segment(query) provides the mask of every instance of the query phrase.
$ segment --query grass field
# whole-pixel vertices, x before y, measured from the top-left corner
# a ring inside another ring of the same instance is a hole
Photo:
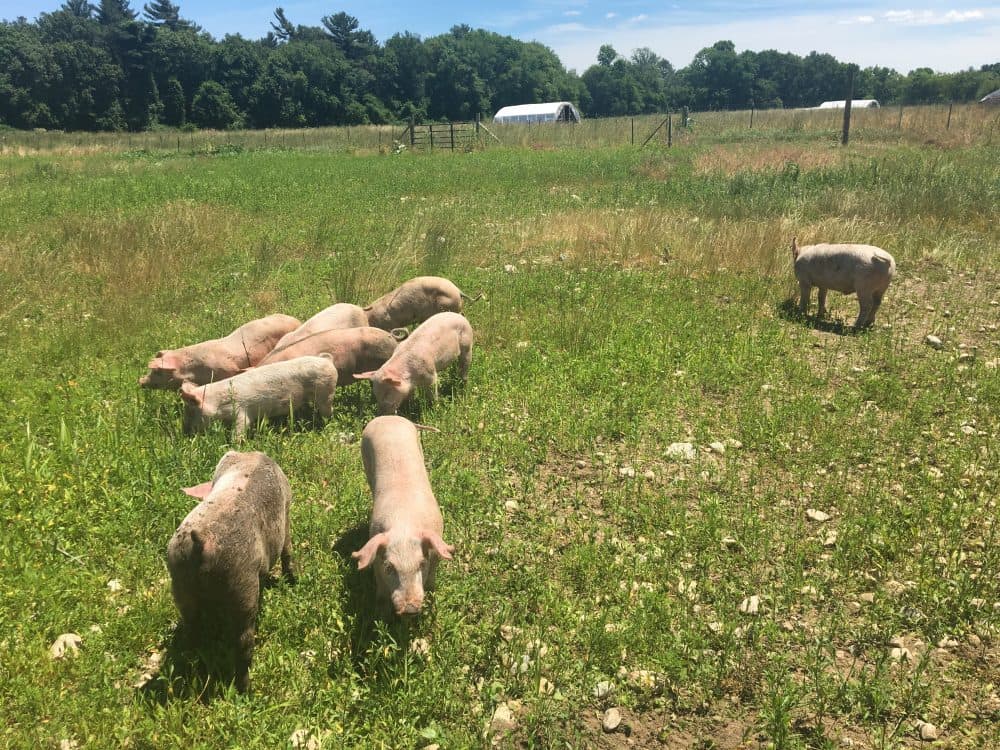
[[[875,748],[916,747],[936,733],[936,748],[1000,747],[1000,442],[1000,146],[869,139],[842,150],[826,134],[790,129],[772,137],[690,141],[673,148],[505,149],[455,154],[354,155],[333,150],[65,152],[0,158],[0,473],[0,745],[15,748],[276,748],[321,747]],[[353,570],[349,553],[363,542],[370,504],[356,441],[375,407],[366,384],[341,390],[330,422],[264,426],[247,443],[279,461],[293,484],[291,522],[300,582],[264,592],[250,694],[243,697],[186,675],[170,644],[176,621],[164,559],[167,540],[192,504],[179,488],[207,480],[231,437],[222,429],[185,437],[175,394],[140,392],[135,382],[156,350],[222,335],[246,320],[279,310],[303,319],[335,301],[366,302],[419,272],[445,275],[481,299],[466,310],[477,337],[468,387],[446,378],[440,403],[417,402],[403,413],[442,430],[422,440],[455,560],[440,567],[438,588],[423,616],[409,627],[372,621],[371,580]],[[873,331],[851,335],[856,300],[831,294],[832,321],[801,319],[792,311],[791,236],[803,243],[831,240],[874,243],[895,254],[898,270]],[[78,655],[54,660],[48,646],[67,631],[83,637]],[[617,732],[603,733],[600,719],[613,706],[624,716]],[[686,442],[695,448],[691,458],[668,456],[668,445]],[[929,333],[944,340],[940,351],[922,343]]]

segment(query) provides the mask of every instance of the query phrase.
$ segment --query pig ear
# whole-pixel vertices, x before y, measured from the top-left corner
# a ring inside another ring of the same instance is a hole
[[[200,388],[191,382],[184,382],[181,386],[180,392],[182,399],[191,403],[200,404],[203,400],[204,396]]]
[[[452,553],[455,549],[453,545],[446,544],[441,536],[434,532],[426,531],[422,535],[422,541],[424,545],[429,545],[434,548],[438,555],[444,559],[452,560]]]
[[[213,481],[208,481],[192,487],[182,488],[183,493],[196,498],[203,499],[210,493],[213,485]]]
[[[387,383],[391,385],[398,386],[402,385],[402,380],[397,376],[387,374],[382,377],[383,382]]]
[[[388,535],[384,532],[372,536],[365,545],[358,551],[352,553],[352,557],[358,561],[358,570],[362,570],[369,566],[380,549],[385,546],[388,540]]]
[[[372,380],[375,374],[375,371],[367,371],[369,372],[357,373],[353,374],[353,378],[361,380],[361,379],[368,380]]]
[[[150,367],[165,370],[176,370],[180,364],[178,357],[174,354],[169,352],[166,353],[160,352],[150,364]]]

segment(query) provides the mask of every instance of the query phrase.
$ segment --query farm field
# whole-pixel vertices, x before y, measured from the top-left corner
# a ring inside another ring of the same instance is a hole
[[[1000,368],[1000,145],[908,142],[870,137],[843,150],[826,132],[791,131],[654,148],[494,149],[469,153],[379,155],[292,149],[7,154],[0,158],[0,485],[0,746],[17,748],[291,747],[474,748],[982,748],[1000,746]],[[365,303],[418,273],[442,275],[482,298],[465,309],[477,336],[468,386],[446,375],[438,404],[419,399],[401,413],[442,431],[422,435],[423,449],[455,558],[438,569],[438,587],[418,621],[388,625],[372,619],[371,577],[357,572],[349,554],[365,541],[371,503],[357,440],[376,409],[367,383],[338,390],[330,421],[265,425],[245,443],[272,456],[290,477],[296,585],[279,582],[264,591],[249,695],[199,682],[171,647],[177,618],[164,559],[167,540],[193,503],[179,488],[206,481],[232,437],[221,427],[191,438],[182,434],[180,398],[135,383],[156,350],[224,335],[247,320],[278,311],[304,319],[335,301]],[[798,317],[789,246],[793,235],[802,243],[840,241],[873,243],[894,254],[898,271],[872,330],[854,336],[855,299],[830,294],[831,320]],[[68,631],[82,637],[78,654],[53,660],[48,647]],[[602,732],[602,715],[615,706],[623,717],[615,733]]]

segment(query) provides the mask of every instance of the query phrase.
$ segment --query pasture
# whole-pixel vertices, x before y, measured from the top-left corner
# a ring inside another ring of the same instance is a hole
[[[0,485],[0,744],[9,747],[289,747],[301,747],[894,748],[917,747],[980,748],[1000,745],[1000,441],[1000,147],[988,141],[923,143],[874,134],[842,150],[829,131],[793,130],[677,143],[674,148],[502,148],[456,154],[360,154],[320,148],[10,151],[0,158]],[[297,585],[278,583],[264,591],[250,695],[202,684],[175,659],[170,640],[177,620],[164,561],[166,542],[193,502],[179,488],[205,481],[232,438],[222,427],[191,438],[182,433],[179,397],[140,390],[135,382],[156,350],[226,334],[242,322],[277,311],[304,319],[337,300],[364,304],[413,275],[446,275],[479,300],[465,309],[477,336],[467,388],[446,376],[437,405],[420,399],[401,413],[442,431],[422,435],[423,449],[455,558],[438,568],[438,588],[421,618],[407,626],[372,621],[370,577],[356,572],[349,553],[363,544],[371,502],[356,441],[375,408],[367,383],[337,390],[333,419],[263,426],[246,443],[273,456],[290,479]],[[797,317],[789,246],[793,234],[802,242],[861,241],[889,249],[899,268],[872,331],[852,335],[856,300],[831,293],[829,322]],[[83,638],[77,654],[53,660],[48,647],[67,631]],[[602,732],[602,715],[615,706],[624,718],[616,732]]]

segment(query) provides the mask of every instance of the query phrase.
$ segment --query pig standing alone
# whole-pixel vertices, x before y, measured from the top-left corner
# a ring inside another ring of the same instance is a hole
[[[339,374],[338,385],[343,386],[355,383],[353,374],[379,368],[391,357],[397,346],[397,339],[386,331],[372,327],[360,327],[319,331],[296,341],[284,348],[278,347],[262,361],[260,365],[268,365],[304,356],[329,354]]]
[[[299,342],[316,334],[328,331],[368,326],[366,313],[362,308],[356,305],[345,303],[338,303],[324,309],[281,338],[267,356],[261,360],[261,364],[277,361],[274,357]]]
[[[201,385],[231,377],[244,369],[255,365],[262,361],[281,339],[300,325],[298,320],[288,315],[274,314],[248,323],[238,328],[226,337],[211,340],[174,350],[160,350],[148,364],[149,372],[139,379],[139,385],[144,388],[177,389],[186,381]]]
[[[804,314],[808,311],[812,286],[818,287],[818,317],[822,318],[825,314],[827,291],[831,289],[847,294],[857,294],[860,310],[854,325],[856,330],[873,325],[875,315],[895,272],[895,263],[892,255],[878,247],[861,244],[818,244],[799,247],[796,238],[792,239],[792,251],[795,275],[800,285],[799,311]]]
[[[369,325],[389,331],[424,321],[437,313],[448,311],[461,313],[464,299],[473,299],[467,296],[451,281],[442,277],[430,276],[415,277],[404,283],[396,289],[384,295],[365,308]]]
[[[197,644],[214,632],[235,647],[235,684],[240,693],[249,689],[249,672],[254,644],[261,583],[280,555],[283,576],[290,582],[296,580],[292,566],[289,515],[291,492],[287,478],[278,465],[264,453],[228,451],[218,462],[212,481],[183,490],[188,494],[202,500],[183,520],[168,543],[167,562],[172,584],[172,592],[184,626],[193,642]]]
[[[376,597],[383,606],[390,605],[397,616],[415,615],[421,611],[425,590],[433,590],[436,569],[439,558],[451,559],[454,548],[443,541],[443,519],[429,482],[416,426],[404,418],[396,416],[380,416],[369,422],[362,434],[361,449],[366,476],[375,500],[370,522],[370,540],[353,555],[360,571],[374,564]]]
[[[228,379],[203,386],[186,383],[180,388],[185,407],[184,430],[189,433],[206,428],[211,420],[216,419],[235,427],[236,438],[241,438],[249,426],[264,417],[287,415],[291,409],[297,409],[308,403],[313,404],[321,416],[328,417],[332,414],[332,401],[338,378],[332,358],[328,355],[320,357],[309,356],[257,367]]]
[[[445,312],[434,315],[415,329],[407,339],[398,345],[392,357],[376,371],[354,374],[354,378],[371,380],[380,414],[394,414],[417,386],[431,389],[433,397],[437,397],[438,373],[457,359],[459,375],[463,381],[467,380],[473,344],[473,332],[468,320],[458,313]]]

